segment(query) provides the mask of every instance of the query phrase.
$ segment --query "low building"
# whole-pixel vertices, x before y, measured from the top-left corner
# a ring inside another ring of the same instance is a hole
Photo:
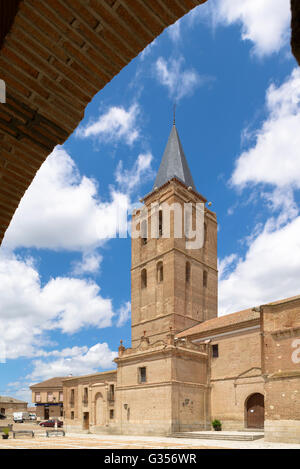
[[[4,415],[9,418],[12,418],[14,412],[26,412],[27,410],[27,402],[19,400],[15,398],[6,396],[0,396],[0,413]]]
[[[63,385],[65,401],[65,409],[64,416],[66,425],[69,430],[89,430],[105,432],[114,428],[116,420],[115,417],[115,403],[116,369],[112,371],[92,374],[78,377],[70,378],[63,380]]]
[[[46,420],[50,418],[54,418],[63,417],[64,408],[64,404],[63,387],[62,382],[65,377],[55,377],[39,383],[30,386],[32,393],[32,401],[35,405],[35,412],[38,418]]]

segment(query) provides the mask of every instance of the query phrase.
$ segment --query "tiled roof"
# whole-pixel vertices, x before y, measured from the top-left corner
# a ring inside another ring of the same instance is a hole
[[[253,309],[248,309],[241,311],[209,320],[185,330],[176,335],[180,338],[184,337],[198,335],[203,335],[203,333],[207,333],[236,325],[240,325],[247,322],[254,320],[258,320],[260,316],[260,312],[253,311]]]
[[[290,297],[283,299],[268,303],[262,306],[271,306],[286,303],[295,300],[300,299],[300,295],[295,295],[297,296]]]
[[[98,378],[96,377],[106,376],[110,374],[117,373],[117,371],[115,368],[114,370],[110,370],[101,372],[97,372],[90,374],[64,378],[63,379],[64,382],[78,379],[93,378],[93,377]]]
[[[62,387],[62,384],[63,380],[67,379],[69,377],[55,377],[50,379],[49,379],[39,383],[33,384],[35,385],[30,386],[31,390],[33,388],[39,388],[58,387]]]

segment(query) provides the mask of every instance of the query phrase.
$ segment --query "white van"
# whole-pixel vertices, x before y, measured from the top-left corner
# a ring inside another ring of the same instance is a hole
[[[29,412],[14,412],[13,415],[13,419],[15,423],[22,423],[27,420],[30,420],[30,417]]]

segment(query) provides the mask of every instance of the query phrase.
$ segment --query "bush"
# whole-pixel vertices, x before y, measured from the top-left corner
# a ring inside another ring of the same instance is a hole
[[[220,421],[216,419],[212,421],[212,425],[214,429],[215,430],[216,430],[220,431],[222,427],[222,425],[221,421]]]

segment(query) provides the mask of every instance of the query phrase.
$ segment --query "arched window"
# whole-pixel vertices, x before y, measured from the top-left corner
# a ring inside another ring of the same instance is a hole
[[[141,272],[141,288],[146,288],[147,286],[147,273],[146,269],[143,269]]]
[[[141,223],[141,235],[142,243],[143,245],[147,244],[148,233],[147,232],[147,221],[145,220],[144,219]]]
[[[161,210],[159,210],[159,221],[158,225],[159,231],[158,229],[159,233],[159,237],[162,237],[163,231],[163,211]]]
[[[191,269],[191,267],[190,262],[186,262],[186,272],[185,270],[186,283],[190,283]]]
[[[207,288],[205,287],[207,287],[207,283],[208,275],[207,271],[203,271],[203,287]]]
[[[159,283],[163,282],[163,262],[159,262],[157,265],[157,282]]]

